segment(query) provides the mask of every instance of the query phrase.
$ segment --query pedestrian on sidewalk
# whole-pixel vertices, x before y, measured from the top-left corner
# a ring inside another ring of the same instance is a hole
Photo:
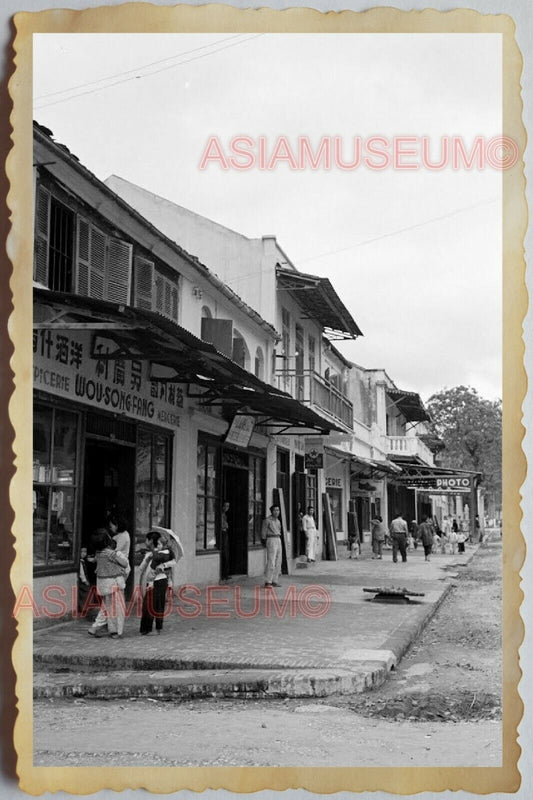
[[[140,583],[143,595],[142,615],[140,625],[140,635],[146,635],[152,632],[154,619],[157,633],[160,634],[162,630],[169,584],[169,573],[175,565],[176,561],[169,547],[164,540],[162,534],[158,531],[152,531],[148,533],[145,541],[148,551],[140,567]]]
[[[306,538],[306,555],[308,563],[316,561],[316,549],[318,541],[318,532],[315,521],[313,509],[310,505],[307,509],[307,514],[304,515],[301,520],[301,524]]]
[[[465,553],[465,549],[466,535],[463,530],[459,530],[457,534],[458,553]]]
[[[110,536],[114,540],[116,551],[122,553],[128,561],[127,567],[124,570],[124,582],[126,582],[131,571],[131,567],[129,563],[129,557],[131,542],[130,534],[127,529],[127,521],[122,515],[113,512],[107,515],[106,524],[106,528]],[[95,630],[103,632],[107,625],[107,617],[101,606],[92,627]]]
[[[432,551],[434,538],[435,534],[429,517],[426,516],[423,522],[419,527],[418,531],[419,537],[424,549],[425,561],[430,561],[430,556]]]
[[[386,527],[380,515],[376,515],[371,521],[371,526],[372,548],[373,554],[372,559],[382,559],[382,549],[386,534]]]
[[[80,551],[80,560],[78,572],[77,591],[77,606],[79,614],[83,617],[94,620],[97,615],[94,605],[97,601],[96,578],[96,559],[94,553],[89,553],[87,547],[82,547]]]
[[[348,515],[348,541],[349,559],[358,559],[361,554],[361,538],[357,516],[355,512],[349,510]]]
[[[109,534],[107,528],[98,528],[95,533],[92,542],[96,557],[97,590],[101,600],[101,611],[103,612],[109,633],[112,638],[121,638],[123,635],[125,612],[124,590],[125,586],[125,577],[129,564],[128,559],[121,551],[117,550],[116,543]],[[87,632],[93,636],[98,636],[99,627],[94,624]]]
[[[407,560],[407,544],[408,528],[401,512],[397,511],[395,517],[392,521],[390,527],[390,531],[393,549],[393,562],[397,563],[398,557],[398,551],[399,549],[404,564]]]
[[[278,580],[281,569],[282,552],[280,510],[279,506],[274,505],[270,507],[270,515],[263,521],[261,535],[261,540],[266,549],[265,587],[279,586]]]
[[[412,520],[409,527],[409,549],[413,548],[417,550],[418,542],[418,525],[416,520]]]
[[[230,504],[226,501],[222,505],[220,521],[220,576],[222,583],[228,580],[230,576],[229,542],[229,531],[228,512],[230,508]]]

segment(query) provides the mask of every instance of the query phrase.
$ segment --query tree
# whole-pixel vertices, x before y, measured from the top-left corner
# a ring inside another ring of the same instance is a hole
[[[496,507],[501,507],[502,479],[502,409],[500,400],[490,401],[482,398],[473,387],[460,386],[450,389],[444,389],[431,397],[426,406],[432,418],[435,431],[446,445],[441,458],[443,466],[477,471],[481,473],[481,483]]]

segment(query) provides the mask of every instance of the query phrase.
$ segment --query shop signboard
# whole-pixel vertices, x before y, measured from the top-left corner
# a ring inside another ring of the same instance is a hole
[[[34,389],[45,391],[55,396],[74,401],[139,420],[170,427],[179,427],[183,413],[184,397],[183,386],[177,383],[149,378],[149,361],[129,358],[109,358],[104,357],[116,349],[116,344],[99,336],[99,351],[91,355],[91,333],[83,331],[55,330],[41,328],[33,331],[33,379]]]
[[[324,452],[323,448],[313,447],[305,453],[304,460],[304,469],[323,469]]]
[[[458,474],[441,475],[437,474],[422,476],[407,476],[401,481],[409,488],[428,492],[448,494],[467,493],[471,491],[473,487],[473,475]]]
[[[255,423],[255,419],[252,415],[236,414],[232,422],[225,439],[225,443],[245,448],[249,445],[254,429]]]

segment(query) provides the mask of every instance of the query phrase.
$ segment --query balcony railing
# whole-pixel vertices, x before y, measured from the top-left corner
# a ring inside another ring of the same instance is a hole
[[[419,456],[423,461],[429,465],[434,465],[434,459],[433,454],[424,442],[417,437],[399,436],[386,436],[387,452],[392,455],[413,456]]]
[[[353,405],[342,392],[316,372],[309,370],[298,372],[291,370],[285,370],[276,372],[277,387],[283,391],[287,392],[301,402],[319,407],[351,430],[353,429]]]

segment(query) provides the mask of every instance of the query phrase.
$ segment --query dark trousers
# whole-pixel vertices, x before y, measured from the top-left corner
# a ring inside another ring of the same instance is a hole
[[[141,623],[140,624],[140,633],[148,633],[152,631],[155,617],[155,622],[156,630],[162,630],[166,603],[168,582],[167,577],[154,581],[153,587],[148,587],[143,599]]]
[[[407,538],[405,534],[396,534],[392,536],[393,556],[393,561],[396,562],[397,561],[398,551],[399,549],[403,562],[407,561]]]
[[[458,552],[460,553],[464,553],[465,551],[465,543],[463,542],[459,542],[458,545]]]
[[[226,580],[230,576],[229,549],[229,536],[228,531],[222,531],[220,541],[220,576],[222,580]]]
[[[432,546],[431,544],[427,545],[425,544],[423,545],[424,551],[424,553],[426,557],[430,555],[432,551]]]

